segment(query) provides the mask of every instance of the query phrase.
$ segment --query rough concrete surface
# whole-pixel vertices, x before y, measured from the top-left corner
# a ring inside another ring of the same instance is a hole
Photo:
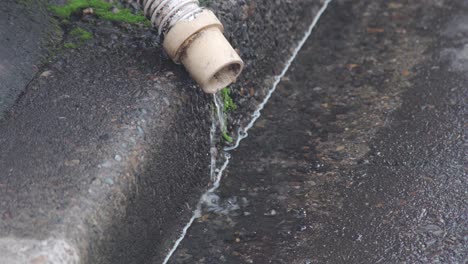
[[[289,72],[284,78],[254,127],[238,149],[231,152],[232,157],[223,184],[189,232],[170,263],[430,263],[466,263],[467,256],[467,159],[466,147],[468,76],[466,65],[467,22],[468,6],[466,1],[394,1],[350,0],[332,2]]]
[[[46,8],[38,1],[34,1],[30,2],[26,1],[4,0],[0,6],[0,79],[0,119],[4,111],[13,104],[19,94],[23,91],[25,87],[32,79],[39,69],[41,61],[47,54],[45,48],[55,36],[55,31],[56,23],[48,16]]]
[[[209,133],[211,122],[211,98],[198,89],[180,66],[173,65],[162,52],[158,42],[157,33],[143,26],[104,21],[92,15],[74,14],[69,21],[60,21],[59,39],[54,42],[58,49],[41,51],[42,46],[17,54],[14,61],[9,58],[9,50],[23,47],[22,39],[39,43],[41,39],[36,30],[36,12],[23,12],[20,5],[24,5],[30,10],[44,10],[45,6],[35,8],[27,5],[46,4],[41,1],[5,1],[0,8],[1,20],[15,13],[21,15],[21,20],[11,17],[9,21],[24,21],[19,26],[15,23],[0,23],[0,31],[16,41],[15,47],[3,37],[0,43],[1,58],[7,60],[9,65],[25,64],[15,70],[13,76],[2,71],[0,83],[12,83],[1,87],[0,94],[4,102],[1,110],[5,115],[0,124],[0,263],[144,263],[154,258],[161,259],[191,213],[190,208],[209,183]],[[269,81],[290,53],[290,49],[300,37],[320,6],[319,1],[303,0],[292,4],[287,1],[214,1],[210,3],[225,23],[227,33],[247,63],[245,74],[238,85],[255,89],[239,99],[239,104],[246,114],[255,106],[269,85]],[[69,32],[78,26],[92,33],[93,38],[78,45],[73,49],[67,49],[64,44],[76,40]],[[37,64],[37,58],[47,53],[56,53],[41,64]]]

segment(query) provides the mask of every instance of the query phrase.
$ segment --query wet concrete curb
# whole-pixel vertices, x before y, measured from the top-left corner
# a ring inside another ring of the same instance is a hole
[[[178,233],[178,229],[191,214],[191,207],[209,182],[209,136],[211,108],[211,98],[200,91],[188,77],[182,68],[174,65],[163,55],[155,33],[144,27],[110,22],[86,16],[76,18],[62,26],[63,44],[70,39],[69,30],[80,26],[91,32],[95,38],[74,49],[60,51],[58,55],[38,68],[38,74],[22,89],[22,93],[0,122],[0,254],[6,263],[144,263],[156,256],[162,256]],[[263,97],[270,86],[273,77],[281,68],[321,5],[320,1],[275,1],[217,2],[209,3],[226,25],[226,32],[247,63],[246,71],[237,85],[238,91],[235,96],[241,110],[232,116],[233,126],[241,124]],[[9,2],[1,12],[6,12],[15,7],[16,2]]]

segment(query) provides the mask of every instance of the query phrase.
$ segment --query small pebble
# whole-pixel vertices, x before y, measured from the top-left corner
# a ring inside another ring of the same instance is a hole
[[[86,15],[90,14],[94,14],[94,9],[92,8],[86,8],[83,10],[83,14]]]
[[[39,76],[42,77],[46,77],[46,78],[52,75],[52,71],[48,70],[49,71],[45,71]]]
[[[114,181],[110,178],[107,178],[103,181],[107,184],[112,185],[114,184]]]
[[[115,160],[118,161],[122,161],[122,157],[121,156],[117,154],[116,156],[115,154]]]
[[[275,216],[277,213],[273,208],[270,212],[266,213],[265,214],[265,215],[270,216]]]

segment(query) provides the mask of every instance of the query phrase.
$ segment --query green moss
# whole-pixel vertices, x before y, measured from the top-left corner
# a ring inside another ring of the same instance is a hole
[[[86,30],[79,27],[77,27],[70,31],[70,35],[74,37],[83,42],[89,40],[93,38],[93,36],[91,32],[87,31]]]
[[[77,45],[73,43],[69,42],[65,43],[64,44],[64,48],[69,49],[76,49],[77,47]]]
[[[222,134],[223,139],[228,142],[231,143],[233,142],[233,138],[228,135],[227,132],[224,131]]]
[[[97,10],[95,11],[98,16],[103,19],[120,22],[124,22],[132,24],[141,23],[141,24],[150,25],[150,21],[145,17],[142,15],[136,15],[132,13],[129,9],[122,9],[115,13],[104,10]]]
[[[237,105],[234,102],[230,95],[230,91],[229,88],[226,87],[221,90],[221,95],[223,100],[224,106],[224,112],[228,112],[233,111],[237,109]]]
[[[134,14],[128,9],[121,9],[116,12],[115,13],[111,11],[113,4],[106,2],[102,0],[69,0],[66,5],[60,6],[56,5],[50,6],[50,10],[57,16],[62,19],[69,19],[71,15],[83,9],[88,8],[93,8],[96,15],[103,19],[120,22],[124,22],[133,24],[138,23],[142,23],[150,26],[150,21],[142,15],[138,14]]]
[[[50,7],[51,11],[52,11],[59,17],[63,19],[68,19],[74,13],[79,11],[80,10],[90,7],[97,9],[109,10],[112,6],[112,4],[98,0],[69,0],[66,4],[62,6],[54,5]]]
[[[221,135],[223,140],[227,142],[231,143],[233,142],[233,138],[228,134],[226,126],[224,126],[220,128],[221,130]],[[212,102],[211,107],[212,115],[215,116],[217,111],[215,106]],[[226,116],[225,118],[225,124],[227,121]]]
[[[69,25],[71,23],[70,20],[66,19],[62,19],[64,20],[61,20],[61,24],[64,25]]]
[[[223,101],[224,109],[223,107],[223,112],[226,113],[233,111],[237,109],[237,105],[234,102],[230,95],[231,92],[230,92],[229,88],[226,87],[221,90],[221,97]],[[222,127],[221,130],[223,139],[228,142],[231,143],[233,142],[233,138],[227,134],[227,127]],[[227,123],[227,115],[225,115],[225,123]]]

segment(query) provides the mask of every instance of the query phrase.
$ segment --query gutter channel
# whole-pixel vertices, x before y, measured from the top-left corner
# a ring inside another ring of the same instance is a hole
[[[217,158],[216,151],[211,151],[211,176],[213,181],[212,186],[201,196],[192,216],[188,222],[184,227],[180,236],[176,241],[164,259],[163,264],[167,264],[182,242],[196,219],[200,218],[202,215],[203,206],[211,203],[211,199],[217,195],[213,193],[220,187],[222,179],[223,173],[229,164],[232,155],[229,152],[238,148],[242,140],[248,137],[248,131],[253,127],[255,123],[261,115],[261,112],[269,100],[284,76],[288,71],[296,57],[312,33],[321,16],[326,10],[329,4],[333,0],[326,0],[310,25],[307,31],[294,49],[293,53],[286,63],[282,71],[274,77],[274,82],[268,93],[261,103],[251,116],[251,119],[247,126],[243,128],[239,128],[236,142],[234,146],[224,148],[220,156],[223,161],[220,168],[215,168]],[[222,129],[219,115],[222,111],[223,105],[217,103],[216,97],[213,97],[217,109],[218,117],[212,116],[212,127],[210,133],[211,146],[215,145],[216,133],[216,127]]]

